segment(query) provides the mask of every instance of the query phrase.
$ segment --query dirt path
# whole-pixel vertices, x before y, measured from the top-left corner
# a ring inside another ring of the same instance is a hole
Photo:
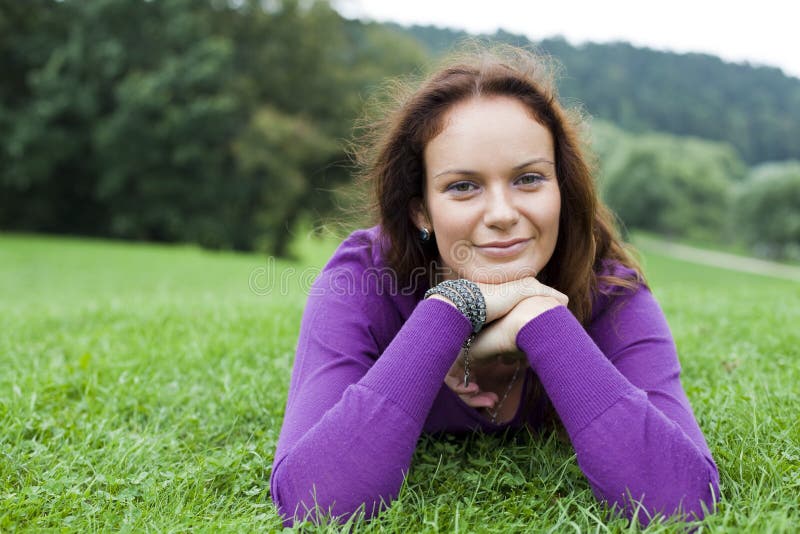
[[[732,270],[763,275],[800,282],[800,267],[797,267],[733,254],[702,249],[647,237],[636,237],[633,242],[636,246],[644,251],[651,251],[687,261]]]

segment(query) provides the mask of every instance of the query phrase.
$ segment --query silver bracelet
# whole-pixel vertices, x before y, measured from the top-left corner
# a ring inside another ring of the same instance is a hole
[[[477,333],[481,330],[486,320],[486,305],[484,297],[477,284],[469,280],[463,279],[447,280],[431,288],[425,293],[424,298],[427,298],[434,294],[439,294],[449,299],[470,322],[472,326],[472,332]]]

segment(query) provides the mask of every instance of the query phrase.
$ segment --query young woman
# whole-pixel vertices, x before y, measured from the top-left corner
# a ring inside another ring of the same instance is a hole
[[[364,146],[365,175],[374,185],[378,225],[354,233],[343,242],[313,286],[303,317],[285,415],[271,477],[271,496],[287,524],[324,513],[343,517],[362,510],[369,518],[396,497],[421,432],[501,432],[510,427],[540,428],[554,411],[574,446],[578,462],[598,498],[631,514],[638,504],[647,512],[695,518],[713,509],[718,490],[718,471],[683,390],[675,346],[663,314],[614,229],[612,216],[599,200],[578,134],[579,120],[563,110],[540,59],[520,50],[511,54],[475,53],[437,70],[372,127],[373,139]]]

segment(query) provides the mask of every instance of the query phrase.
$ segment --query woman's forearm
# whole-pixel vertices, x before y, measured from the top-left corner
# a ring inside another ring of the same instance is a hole
[[[395,498],[409,467],[412,455],[427,415],[449,369],[470,329],[469,322],[451,305],[438,301],[422,301],[381,356],[358,381],[345,386],[342,396],[316,421],[307,421],[302,404],[287,409],[287,423],[308,427],[292,444],[284,444],[274,466],[271,483],[272,497],[289,525],[295,518],[316,517],[316,509],[322,514],[348,515],[363,509],[368,517],[377,512],[382,502],[387,503]],[[311,391],[325,384],[300,383],[299,387],[315,388],[295,397],[305,403],[314,402]],[[325,374],[330,387],[336,387],[336,361]]]
[[[664,373],[665,379],[659,378],[657,351],[663,348],[660,341],[648,350],[648,338],[632,345],[629,351],[644,351],[636,360],[653,366],[647,375],[654,379],[653,388],[640,388],[632,384],[611,362],[567,310],[562,307],[551,310],[526,325],[519,333],[518,342],[541,381],[572,441],[579,464],[598,498],[620,507],[630,516],[636,506],[630,499],[641,502],[648,514],[659,512],[669,515],[679,512],[702,516],[702,505],[712,508],[717,495],[718,473],[680,387],[677,371]],[[639,520],[645,523],[649,520],[641,513]]]
[[[621,399],[581,431],[572,439],[581,469],[588,478],[597,497],[619,507],[630,518],[639,502],[644,506],[644,513],[639,513],[639,521],[646,525],[656,512],[667,516],[678,514],[690,519],[704,518],[706,510],[712,511],[719,496],[717,469],[709,453],[696,445],[677,424],[669,420],[648,401],[646,393],[638,391]]]

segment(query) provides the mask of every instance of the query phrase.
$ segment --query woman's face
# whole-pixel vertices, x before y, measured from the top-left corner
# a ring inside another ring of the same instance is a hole
[[[457,104],[445,114],[443,130],[427,144],[424,151],[425,173],[425,199],[412,206],[412,216],[417,226],[433,229],[442,265],[455,271],[448,277],[461,277],[484,283],[502,283],[539,273],[551,258],[557,242],[561,201],[556,175],[553,141],[550,132],[533,118],[523,104],[511,97],[477,97]]]

